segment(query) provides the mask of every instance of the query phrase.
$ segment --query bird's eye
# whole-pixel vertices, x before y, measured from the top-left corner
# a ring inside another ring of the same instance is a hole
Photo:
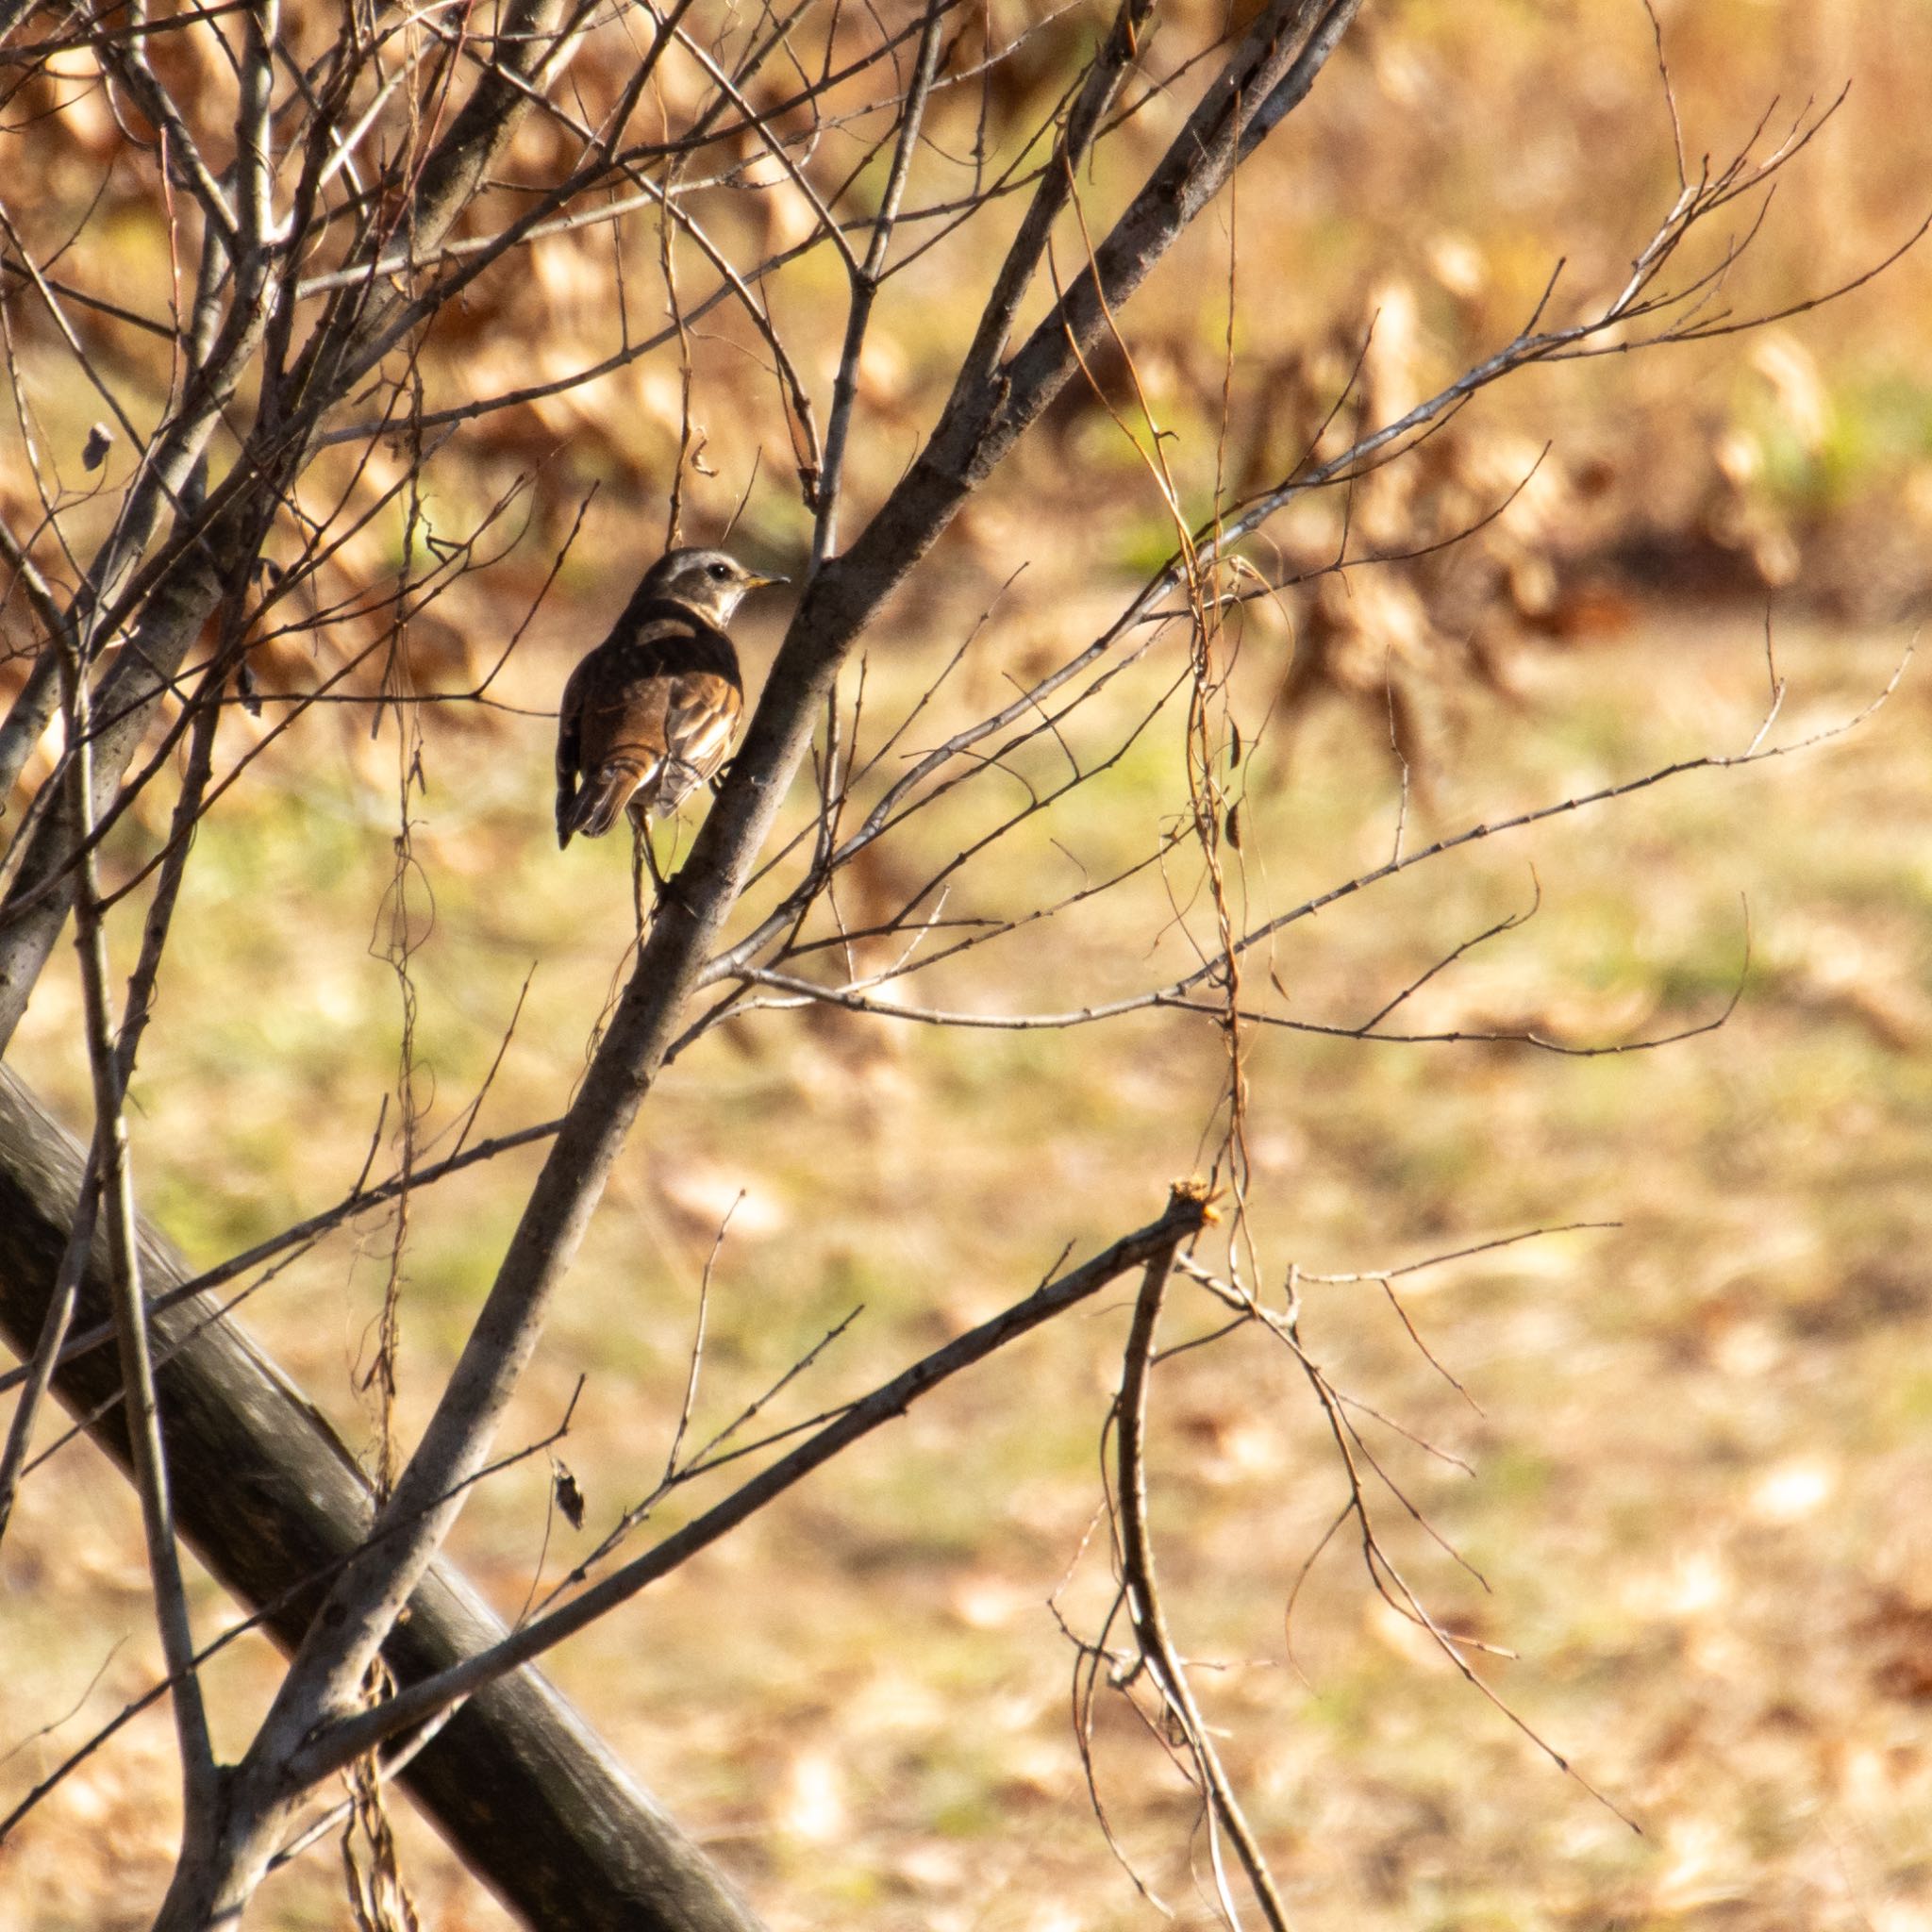
[[[707,567],[708,574],[714,581],[725,581],[731,575],[728,568],[724,562],[714,562]]]

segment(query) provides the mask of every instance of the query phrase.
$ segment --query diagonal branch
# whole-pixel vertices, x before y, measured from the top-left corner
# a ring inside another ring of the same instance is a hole
[[[319,1778],[439,1709],[554,1646],[697,1554],[856,1441],[898,1416],[932,1389],[1095,1293],[1128,1269],[1158,1261],[1163,1274],[1176,1248],[1203,1226],[1210,1215],[1206,1189],[1197,1182],[1175,1184],[1161,1217],[934,1352],[847,1407],[824,1427],[643,1556],[619,1569],[564,1607],[522,1627],[494,1650],[413,1688],[376,1708],[348,1716],[304,1748],[298,1769],[306,1778]]]

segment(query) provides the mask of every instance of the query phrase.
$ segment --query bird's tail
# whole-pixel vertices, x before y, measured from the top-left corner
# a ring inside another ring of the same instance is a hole
[[[618,816],[639,788],[648,780],[651,772],[636,761],[612,759],[587,775],[573,800],[558,802],[558,824],[559,845],[566,845],[573,833],[580,832],[589,837],[601,837],[611,829]]]

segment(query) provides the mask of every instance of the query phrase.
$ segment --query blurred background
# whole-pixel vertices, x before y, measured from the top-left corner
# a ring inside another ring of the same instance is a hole
[[[1519,1723],[1446,1667],[1370,1588],[1344,1534],[1322,1549],[1345,1492],[1320,1411],[1289,1357],[1257,1337],[1178,1356],[1155,1388],[1156,1525],[1178,1637],[1298,1923],[1307,1928],[1932,1926],[1932,697],[1922,670],[1846,737],[1747,769],[1707,770],[1432,862],[1293,927],[1272,950],[1285,1011],[1353,1024],[1471,933],[1537,907],[1412,1002],[1415,1030],[1528,1031],[1572,1044],[1724,1026],[1655,1051],[1562,1058],[1522,1045],[1372,1045],[1276,1031],[1250,1039],[1252,1212],[1265,1274],[1370,1274],[1538,1228],[1602,1223],[1451,1261],[1396,1280],[1304,1284],[1308,1348],[1404,1491],[1464,1563],[1384,1499],[1383,1526],[1406,1574],[1446,1625],[1481,1639],[1483,1680]],[[1466,544],[1402,564],[1327,577],[1248,608],[1232,686],[1245,760],[1244,904],[1291,906],[1388,857],[1407,758],[1409,847],[1686,760],[1742,751],[1787,682],[1772,742],[1790,742],[1862,712],[1907,657],[1932,578],[1932,249],[1766,328],[1527,372],[1480,397],[1413,460],[1275,521],[1247,552],[1272,576],[1357,548],[1420,548],[1481,523]],[[355,617],[256,654],[261,718],[223,724],[225,758],[260,748],[204,826],[134,1090],[134,1158],[144,1209],[198,1266],[272,1234],[352,1186],[393,1095],[404,1009],[392,936],[405,930],[425,1138],[448,1128],[497,1065],[480,1131],[555,1114],[626,958],[630,891],[621,840],[556,852],[548,802],[555,694],[662,543],[681,382],[674,355],[468,423],[425,473],[433,530],[468,531],[502,501],[501,558],[461,581],[410,632],[410,676],[425,691],[474,687],[520,633],[488,706],[431,705],[415,713],[420,747],[365,704],[325,706],[268,735],[295,691],[360,635]],[[1086,1543],[1124,1327],[1120,1296],[1057,1324],[918,1409],[588,1636],[547,1668],[776,1926],[1070,1932],[1157,1921],[1108,1854],[1068,1721],[1074,1656],[1047,1605],[1090,1629],[1107,1594],[1104,1560]],[[581,1536],[550,1514],[542,1458],[479,1491],[453,1553],[508,1616],[660,1472],[684,1388],[699,1284],[724,1220],[698,1421],[720,1425],[861,1307],[774,1415],[783,1420],[858,1391],[1155,1212],[1208,1150],[1225,1071],[1215,1027],[1186,1015],[1059,1032],[935,1032],[826,1010],[764,1012],[708,1037],[649,1101],[503,1445],[534,1440],[588,1379],[561,1453],[587,1493]],[[1306,105],[1123,321],[1191,514],[1283,474],[1362,366],[1349,409],[1396,413],[1507,340],[1615,290],[1678,192],[1653,21],[1634,0],[1369,8]],[[1923,104],[1932,92],[1932,18],[1896,0],[1657,1],[1689,172],[1850,88],[1793,166],[1707,318],[1775,311],[1857,279],[1932,213]],[[1090,391],[1071,391],[959,518],[868,642],[874,738],[899,720],[986,616],[916,744],[991,708],[1098,633],[1174,545],[1145,466]],[[0,1748],[8,1799],[152,1679],[158,1662],[132,1492],[90,1446],[61,1451],[27,1486],[0,1561]],[[37,1932],[146,1923],[172,1859],[173,1736],[150,1712],[65,1784],[0,1857],[0,1925]],[[428,409],[564,377],[607,349],[619,273],[651,325],[662,319],[655,232],[592,228],[476,285],[421,358]],[[808,530],[774,382],[726,309],[693,332],[703,464],[687,483],[686,530],[795,574]],[[165,286],[166,236],[104,161],[122,139],[99,90],[14,104],[3,190],[78,283]],[[888,287],[862,372],[848,531],[918,451],[991,272],[991,241],[935,250]],[[930,1004],[1056,1010],[1154,982],[1184,947],[1158,876],[931,976]],[[539,1154],[443,1182],[412,1207],[404,1276],[405,1436],[425,1414],[503,1250]],[[352,1229],[275,1276],[243,1317],[357,1448],[393,1227]],[[1141,857],[1186,804],[1178,715],[1165,713],[1068,822],[1011,841],[965,891],[981,910],[1055,896]],[[1212,1922],[1192,1797],[1123,1705],[1094,1740],[1114,1835],[1185,1926]],[[19,318],[21,364],[78,543],[132,459],[124,447],[98,480],[78,463],[98,400]],[[90,1118],[71,957],[50,966],[10,1061],[77,1129]],[[1028,42],[992,94],[996,136],[1036,125],[1103,12],[1088,7]],[[426,1925],[507,1922],[399,1803],[405,1866]],[[843,280],[823,250],[774,280],[772,310],[827,373],[843,322]],[[885,905],[958,848],[958,829],[925,823],[853,881],[854,903]],[[326,1850],[271,1882],[260,1924],[347,1924]],[[1082,715],[1096,743],[1150,708],[1186,660],[1158,648]],[[787,246],[803,205],[781,179],[715,218],[736,247]],[[218,1721],[242,1737],[274,1683],[273,1660],[237,1644],[213,1678]],[[317,497],[372,503],[411,459],[401,441],[328,458]],[[332,591],[381,584],[401,556],[400,514],[375,516],[337,555]],[[1159,108],[1111,152],[1096,204],[1138,179],[1173,125]],[[782,598],[756,599],[736,627],[755,687],[782,629]],[[0,510],[38,515],[16,425],[0,437]],[[124,878],[165,828],[162,799],[108,857]],[[158,396],[167,364],[120,344],[125,383]],[[1215,1325],[1213,1306],[1177,1300],[1171,1339]],[[236,1614],[202,1579],[204,1636]],[[25,645],[25,611],[0,613],[0,643]]]

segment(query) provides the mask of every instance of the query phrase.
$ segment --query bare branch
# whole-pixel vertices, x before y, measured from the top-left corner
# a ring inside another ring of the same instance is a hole
[[[172,1701],[180,1755],[187,1832],[206,1830],[217,1797],[216,1771],[194,1656],[159,1424],[145,1302],[142,1289],[130,1164],[123,1103],[125,1077],[110,1030],[107,985],[108,963],[92,855],[81,864],[77,902],[78,938],[96,1118],[99,1195],[109,1249],[123,1384],[128,1394],[129,1426],[163,1654],[175,1684]],[[92,787],[86,680],[76,658],[63,657],[63,693],[74,754],[70,785],[75,824],[82,837],[90,830]]]
[[[490,1655],[408,1690],[375,1710],[344,1718],[307,1746],[298,1772],[311,1781],[521,1662],[536,1657],[675,1568],[855,1441],[897,1416],[924,1393],[1091,1295],[1127,1270],[1173,1248],[1205,1223],[1208,1204],[1199,1189],[1177,1186],[1162,1217],[950,1342],[843,1410],[836,1420],[699,1517],[570,1603],[525,1626]]]

